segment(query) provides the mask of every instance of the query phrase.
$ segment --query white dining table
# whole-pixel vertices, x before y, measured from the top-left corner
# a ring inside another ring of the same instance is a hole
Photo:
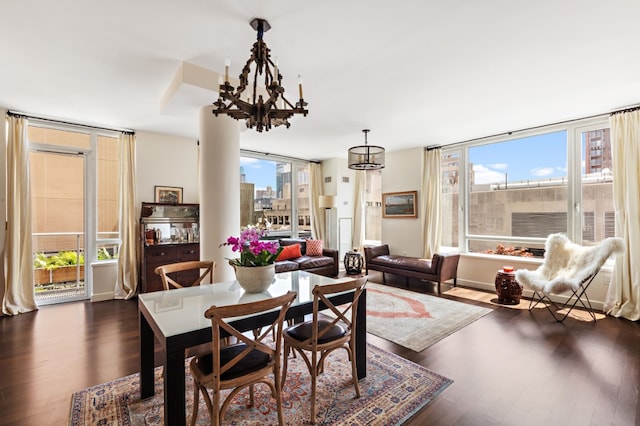
[[[186,424],[185,397],[185,352],[187,348],[211,341],[211,321],[204,316],[204,312],[213,305],[222,306],[251,302],[281,295],[293,290],[298,294],[285,319],[299,319],[312,312],[312,290],[314,286],[330,284],[352,279],[347,277],[336,279],[301,271],[294,271],[276,274],[274,282],[266,292],[254,294],[244,292],[237,281],[229,281],[192,287],[147,293],[138,295],[140,339],[140,395],[142,399],[151,397],[155,394],[154,371],[154,341],[158,340],[163,350],[162,358],[164,385],[164,425],[182,425]],[[356,355],[359,380],[366,376],[366,291],[361,295],[358,307],[356,325]],[[254,316],[235,318],[232,322],[235,327],[242,331],[249,331],[269,324],[273,319],[273,315],[259,314]],[[345,303],[354,296],[352,291],[333,296],[330,300],[335,304]]]

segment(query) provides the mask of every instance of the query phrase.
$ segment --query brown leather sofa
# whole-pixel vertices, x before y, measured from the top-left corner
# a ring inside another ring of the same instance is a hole
[[[390,273],[406,277],[406,283],[409,284],[409,278],[416,278],[431,281],[437,283],[437,290],[440,294],[441,283],[448,280],[453,279],[453,285],[456,286],[457,276],[457,269],[460,256],[458,253],[445,254],[434,254],[431,260],[407,256],[391,255],[389,251],[389,246],[385,245],[364,248],[365,256],[365,264],[367,274],[370,269],[382,272],[383,278],[383,283],[386,283],[385,273]]]
[[[339,270],[338,250],[324,248],[321,256],[306,256],[306,243],[305,239],[289,238],[278,239],[280,246],[285,246],[295,244],[300,244],[302,256],[298,258],[280,261],[275,262],[275,267],[276,273],[300,270],[330,277],[337,277]]]

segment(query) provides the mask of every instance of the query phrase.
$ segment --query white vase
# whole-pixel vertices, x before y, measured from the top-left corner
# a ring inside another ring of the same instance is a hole
[[[270,265],[255,267],[251,267],[235,266],[236,279],[242,288],[248,293],[261,293],[267,290],[274,280],[275,270],[275,264],[270,264]]]

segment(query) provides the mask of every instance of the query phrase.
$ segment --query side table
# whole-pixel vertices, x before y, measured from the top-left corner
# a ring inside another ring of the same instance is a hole
[[[498,270],[495,280],[495,286],[498,297],[498,303],[512,305],[516,305],[520,303],[523,287],[516,281],[515,272],[511,267],[510,270]]]
[[[363,259],[361,253],[354,249],[354,251],[346,252],[344,259],[344,264],[347,275],[358,275],[362,273]]]

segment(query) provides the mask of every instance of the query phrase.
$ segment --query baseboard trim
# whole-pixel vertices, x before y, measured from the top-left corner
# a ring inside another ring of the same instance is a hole
[[[489,284],[482,282],[473,281],[467,280],[462,280],[458,277],[457,284],[461,286],[487,291],[495,292],[495,284]],[[600,311],[604,311],[604,301],[590,299],[592,307],[596,310]],[[566,302],[568,300],[568,296],[560,295],[555,295],[550,298],[555,302],[561,304]],[[529,299],[532,297],[533,292],[525,288],[523,291],[522,296]]]
[[[102,301],[111,300],[115,298],[114,292],[105,292],[107,293],[92,294],[91,298],[91,302],[98,302]]]

